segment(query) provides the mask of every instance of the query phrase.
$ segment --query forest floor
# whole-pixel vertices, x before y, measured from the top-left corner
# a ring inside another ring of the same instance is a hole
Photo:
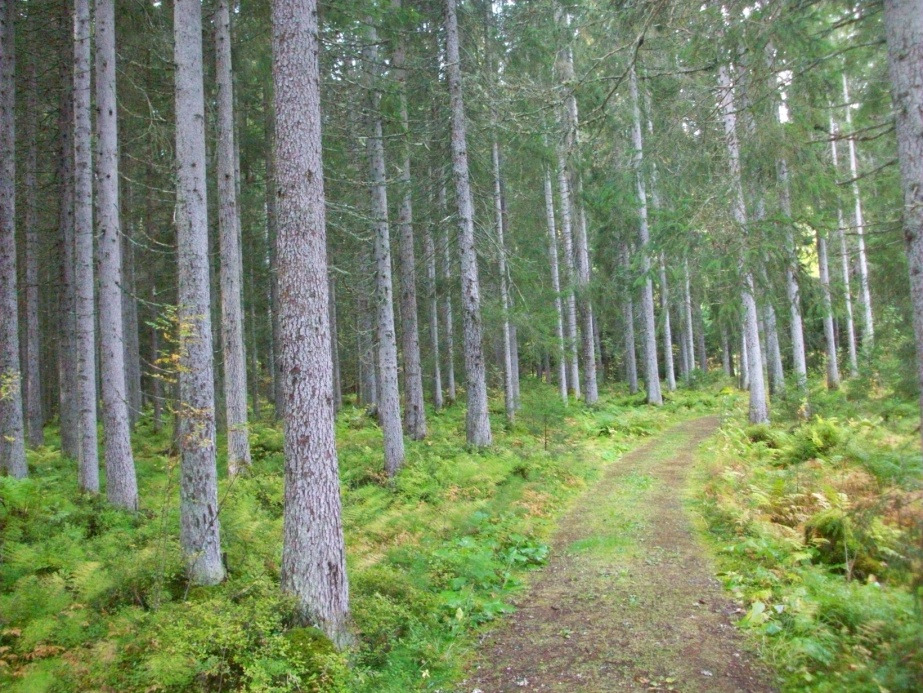
[[[677,425],[610,465],[599,483],[586,492],[562,519],[553,540],[551,558],[516,602],[517,611],[486,635],[475,658],[473,671],[460,689],[467,691],[594,691],[634,690],[771,691],[772,676],[746,648],[743,636],[733,625],[742,611],[721,589],[706,547],[698,538],[684,500],[684,490],[698,447],[719,426],[717,417],[704,417]]]

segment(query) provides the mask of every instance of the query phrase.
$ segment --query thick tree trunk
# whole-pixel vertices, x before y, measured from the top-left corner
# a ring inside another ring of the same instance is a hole
[[[838,223],[837,230],[837,236],[839,243],[845,310],[848,355],[851,378],[858,375],[858,366],[856,336],[853,312],[850,275],[849,258],[845,233],[845,224],[842,209],[838,201],[837,210]],[[839,135],[839,128],[831,116],[830,120],[832,161],[835,175],[839,170],[837,147],[837,139]]]
[[[399,93],[399,111],[401,127],[401,154],[400,177],[401,201],[398,214],[400,267],[400,307],[401,313],[404,390],[404,427],[408,435],[416,441],[425,438],[427,430],[424,403],[416,282],[416,264],[414,244],[411,174],[410,124],[406,89],[405,50],[404,41],[401,37],[392,56],[392,66]],[[402,0],[393,0],[394,7],[400,8]]]
[[[544,185],[546,209],[546,218],[549,235],[549,255],[552,285],[557,318],[556,329],[556,336],[558,344],[556,363],[558,367],[558,382],[562,399],[566,406],[568,400],[567,377],[567,368],[565,352],[565,342],[564,319],[561,290],[558,254],[558,245],[554,210],[553,189],[550,172],[546,168],[544,179]]]
[[[447,404],[454,404],[457,398],[455,373],[454,338],[454,325],[451,290],[452,282],[452,259],[449,227],[445,222],[447,218],[447,211],[446,188],[443,182],[439,189],[439,207],[441,218],[442,233],[440,242],[442,247],[442,273],[444,297],[442,304],[442,318],[445,329],[446,361],[446,396]]]
[[[572,224],[573,220],[570,189],[566,166],[565,148],[558,146],[558,167],[557,171],[561,206],[561,234],[563,242],[564,266],[564,303],[566,310],[565,334],[568,363],[568,379],[569,389],[576,399],[581,397],[580,375],[578,356],[578,338],[576,302],[574,291],[576,280],[576,270],[574,259]]]
[[[367,87],[369,100],[368,123],[370,134],[366,141],[371,190],[371,216],[374,228],[375,279],[378,373],[378,412],[384,440],[384,465],[389,476],[393,476],[403,464],[405,455],[401,416],[398,377],[398,361],[394,309],[385,159],[380,104],[377,33],[371,28],[368,46],[363,53],[367,66]]]
[[[239,214],[237,188],[230,14],[228,0],[218,0],[214,16],[216,61],[218,142],[217,146],[218,206],[218,224],[219,228],[222,347],[228,454],[228,472],[232,477],[251,464],[248,428],[246,360],[244,350],[244,326],[242,302],[242,261],[239,232]]]
[[[71,65],[73,48],[69,45],[62,56],[62,83],[59,118],[60,135],[60,159],[58,169],[58,219],[60,239],[60,286],[58,300],[58,349],[59,415],[61,449],[65,456],[75,460],[79,458],[77,370],[76,353],[74,234],[74,189],[73,90],[74,83]],[[70,6],[67,2],[62,19],[62,31],[66,36],[72,29]]]
[[[895,109],[899,160],[904,198],[903,223],[909,267],[918,362],[917,369],[921,385],[923,385],[923,0],[885,0],[885,20],[893,104]],[[921,390],[921,406],[923,406],[923,390]]]
[[[39,258],[37,182],[37,143],[36,122],[38,111],[36,96],[37,89],[35,57],[27,64],[27,99],[25,125],[25,139],[27,148],[24,159],[24,249],[25,339],[23,379],[23,402],[28,443],[31,448],[44,444],[44,421],[41,386],[41,352],[39,314]]]
[[[848,91],[847,78],[844,72],[842,78],[844,102],[846,106],[846,123],[850,134],[848,138],[850,170],[852,178],[852,187],[854,199],[854,217],[857,240],[858,263],[860,286],[860,293],[863,313],[862,350],[870,350],[873,345],[874,337],[873,315],[871,302],[867,256],[865,243],[863,210],[858,178],[858,168],[855,137],[852,131],[852,125],[851,104]]]
[[[15,68],[15,52],[14,21],[17,8],[13,2],[4,2],[0,7],[0,314],[4,315],[0,323],[0,469],[15,478],[23,478],[29,475],[25,456],[19,344],[16,255],[16,203]]]
[[[787,230],[785,241],[785,249],[787,257],[786,268],[786,282],[790,311],[790,325],[792,342],[794,369],[797,383],[800,390],[804,393],[807,389],[807,371],[803,325],[800,300],[800,287],[798,282],[799,262],[794,242],[790,184],[787,163],[785,159],[780,159],[779,164],[779,175],[782,185],[782,211],[786,218]]]
[[[754,296],[755,287],[752,273],[747,266],[745,258],[741,258],[743,271],[741,297],[745,312],[745,336],[748,356],[750,393],[749,416],[750,423],[763,423],[768,421],[769,413],[762,367],[762,357],[759,337],[757,308]],[[719,71],[720,107],[724,129],[734,196],[732,207],[734,219],[743,234],[748,235],[747,217],[742,184],[739,147],[736,127],[736,113],[731,79],[727,66],[721,64]]]
[[[509,311],[510,307],[505,244],[504,221],[499,145],[494,134],[492,145],[492,155],[494,186],[494,198],[495,224],[500,280],[501,308],[503,315],[502,331],[503,337],[504,397],[506,421],[508,426],[512,426],[515,420],[515,391],[513,371],[511,329],[509,318]]]
[[[99,304],[102,405],[107,499],[114,505],[132,510],[138,508],[138,491],[130,438],[130,421],[125,360],[123,301],[122,244],[119,201],[119,166],[116,91],[116,53],[114,0],[96,0],[96,95],[97,117],[97,201],[99,236]]]
[[[632,103],[634,160],[639,208],[639,250],[644,278],[641,306],[643,332],[642,336],[646,390],[648,404],[662,405],[663,401],[661,392],[656,339],[656,321],[654,313],[654,301],[649,250],[650,236],[648,225],[648,216],[646,186],[643,168],[643,138],[636,71],[633,65],[630,69],[629,82]]]
[[[285,508],[281,578],[282,589],[296,598],[303,619],[320,627],[340,647],[348,644],[348,592],[334,428],[329,327],[327,320],[328,287],[321,138],[320,83],[318,60],[317,13],[316,0],[272,0],[273,56],[277,136],[275,151],[279,195],[278,216],[278,277],[280,293],[280,340],[285,406]]]
[[[442,409],[444,405],[442,384],[439,328],[439,303],[437,289],[437,278],[436,253],[431,224],[427,224],[424,229],[424,251],[427,281],[426,288],[428,297],[430,342],[433,362],[433,401],[434,407],[437,411]],[[432,171],[428,179],[433,180]]]
[[[831,297],[827,241],[822,231],[819,228],[816,232],[816,243],[818,258],[818,264],[823,303],[823,320],[826,350],[826,363],[827,385],[828,389],[835,390],[839,387],[840,379],[834,329],[832,295]]]
[[[222,581],[226,575],[221,556],[215,444],[215,411],[208,238],[202,49],[202,10],[200,0],[174,0],[174,49],[176,100],[177,201],[178,293],[180,331],[179,350],[180,359],[178,412],[181,465],[181,541],[190,579],[194,584],[211,585]]]
[[[466,436],[468,444],[477,447],[490,445],[492,438],[488,409],[486,381],[486,366],[483,352],[480,301],[480,290],[474,234],[473,204],[470,186],[464,105],[463,101],[456,0],[445,0],[446,66],[450,96],[452,156],[458,214],[461,269],[467,408]]]
[[[76,329],[79,456],[79,485],[82,490],[94,493],[99,491],[99,467],[97,444],[97,416],[96,331],[96,308],[95,303],[93,235],[93,190],[91,108],[91,27],[89,0],[75,0],[74,13],[74,146],[75,153],[74,194]]]

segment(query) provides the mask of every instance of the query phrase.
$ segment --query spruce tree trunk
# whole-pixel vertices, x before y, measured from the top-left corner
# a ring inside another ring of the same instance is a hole
[[[99,286],[100,356],[107,499],[115,506],[135,510],[138,506],[138,491],[130,435],[130,421],[125,362],[123,299],[122,246],[119,199],[119,164],[116,89],[116,52],[114,0],[96,0],[95,10],[96,46],[97,168],[97,201],[99,236]]]
[[[769,418],[768,404],[762,367],[762,355],[760,345],[757,310],[754,294],[755,288],[752,273],[746,264],[745,258],[741,258],[743,271],[741,297],[745,312],[745,337],[748,357],[750,401],[749,406],[749,419],[751,423],[766,423]],[[727,66],[721,64],[719,72],[720,107],[724,129],[734,196],[732,206],[733,218],[743,234],[748,235],[747,216],[742,183],[739,146],[737,134],[736,113],[731,79]]]
[[[857,240],[858,262],[861,301],[863,313],[862,347],[866,351],[871,349],[874,339],[874,331],[873,316],[870,293],[868,263],[865,243],[863,210],[858,179],[858,169],[855,136],[852,132],[852,124],[851,105],[848,92],[847,78],[844,72],[842,78],[844,102],[846,106],[846,123],[850,134],[848,138],[850,170],[852,178],[852,188],[854,199],[854,217]]]
[[[839,245],[845,309],[847,344],[850,374],[852,378],[858,375],[858,367],[856,335],[853,313],[849,260],[845,231],[845,223],[842,209],[838,200],[837,207],[837,215],[838,219],[837,234]],[[836,175],[839,169],[837,147],[837,139],[839,135],[839,128],[831,116],[830,123],[832,163]]]
[[[580,374],[578,356],[578,339],[576,301],[574,291],[576,280],[576,270],[574,259],[572,224],[573,219],[570,190],[566,166],[565,148],[558,146],[558,180],[561,205],[561,234],[563,242],[564,266],[564,302],[566,309],[565,335],[567,348],[569,389],[576,399],[581,397]]]
[[[248,429],[246,360],[244,349],[242,294],[242,258],[240,245],[236,163],[230,15],[228,0],[218,0],[214,16],[217,93],[217,131],[218,220],[220,255],[220,283],[223,369],[228,452],[228,474],[234,476],[251,463]]]
[[[142,409],[142,398],[140,352],[136,281],[134,235],[131,221],[123,226],[122,242],[123,278],[122,299],[123,315],[124,354],[129,423],[133,428]],[[127,206],[132,209],[132,203],[130,198]]]
[[[99,465],[97,445],[97,385],[96,362],[96,314],[94,276],[93,190],[91,108],[91,24],[89,0],[75,0],[74,13],[74,132],[75,169],[74,178],[75,293],[78,408],[79,468],[78,483],[81,490],[93,493],[99,492]]]
[[[704,373],[708,373],[708,368],[706,344],[705,326],[703,312],[700,304],[697,304],[695,313],[697,330],[696,333],[696,348],[698,352],[699,369]]]
[[[682,379],[688,383],[690,375],[689,371],[687,339],[686,334],[686,328],[684,302],[683,305],[676,307],[680,314],[677,322],[679,326],[678,337],[677,342],[680,365],[680,375]]]
[[[785,389],[784,373],[778,336],[777,318],[774,306],[768,295],[763,305],[762,318],[764,327],[765,347],[763,354],[766,369],[769,379],[769,394],[781,394]],[[760,268],[761,278],[764,289],[768,293],[769,281],[765,265],[761,263]]]
[[[838,389],[840,381],[833,316],[833,307],[830,286],[830,278],[827,245],[826,237],[821,230],[816,229],[816,243],[818,258],[818,264],[823,303],[823,320],[826,350],[826,364],[827,386],[830,391]]]
[[[474,234],[473,205],[469,174],[465,114],[463,101],[456,0],[445,0],[446,66],[450,96],[452,157],[458,213],[461,272],[467,407],[466,436],[468,444],[477,447],[490,445],[492,437],[488,411],[486,380],[486,368],[482,340],[482,324],[480,306],[480,290]]]
[[[15,478],[25,478],[28,474],[25,454],[22,404],[18,318],[16,254],[16,204],[15,65],[15,35],[14,22],[17,8],[15,3],[7,1],[0,5],[0,314],[4,315],[0,323],[0,469]]]
[[[688,259],[684,259],[683,272],[683,299],[685,347],[686,372],[684,376],[688,379],[692,377],[692,372],[695,368],[694,343],[694,332],[692,302],[691,283],[688,263]]]
[[[722,366],[725,376],[732,377],[732,355],[730,349],[729,339],[726,327],[722,325],[721,330],[722,358]]]
[[[638,378],[634,326],[634,302],[632,296],[633,282],[630,275],[627,279],[627,287],[623,304],[624,338],[626,378],[628,382],[630,394],[635,395],[638,390]],[[620,250],[621,262],[626,273],[630,272],[630,255],[629,246],[623,242]]]
[[[656,321],[654,313],[654,301],[649,250],[650,239],[645,178],[643,170],[643,140],[636,71],[633,64],[630,70],[629,83],[632,102],[633,120],[633,145],[635,150],[634,159],[639,209],[639,250],[644,281],[641,306],[643,332],[642,336],[647,403],[660,406],[663,402],[661,393],[656,338]]]
[[[452,264],[450,234],[448,226],[445,222],[447,218],[447,211],[446,188],[443,182],[439,189],[439,208],[443,233],[441,234],[442,258],[442,273],[444,297],[442,304],[442,318],[445,329],[446,361],[446,396],[447,404],[454,404],[457,398],[455,373],[454,338],[454,325],[451,290],[452,282]]]
[[[321,139],[320,84],[318,57],[317,12],[315,0],[272,0],[273,74],[277,133],[275,155],[279,196],[277,253],[280,302],[280,340],[285,406],[285,505],[281,589],[295,597],[304,622],[319,626],[338,647],[348,644],[348,590],[335,439],[327,292],[328,280]]]
[[[665,368],[668,391],[672,392],[676,390],[676,382],[673,352],[673,342],[671,326],[669,289],[664,258],[661,253],[659,261],[661,311],[663,319],[663,344]]]
[[[400,308],[401,314],[404,387],[404,427],[408,435],[415,441],[425,438],[427,430],[424,403],[416,282],[416,265],[414,242],[411,173],[410,124],[406,88],[405,51],[404,40],[400,38],[392,57],[392,65],[399,92],[399,111],[401,127],[401,152],[400,179],[401,201],[398,214],[400,267]],[[400,8],[402,0],[393,0],[393,6]]]
[[[747,347],[746,330],[746,316],[742,325],[743,332],[741,340],[741,359],[740,374],[741,390],[749,390],[750,384],[749,385],[750,369]]]
[[[501,307],[503,314],[503,322],[502,326],[503,340],[504,392],[505,413],[508,426],[512,426],[515,420],[515,388],[513,380],[513,373],[511,327],[509,319],[509,311],[510,307],[505,244],[504,222],[499,145],[494,133],[492,144],[492,155],[494,186],[495,227],[497,237],[498,259],[500,279]]]
[[[444,405],[442,384],[439,327],[439,303],[437,289],[436,253],[431,224],[427,224],[424,228],[424,249],[427,283],[426,287],[429,307],[429,323],[430,339],[433,363],[433,401],[434,407],[437,411],[442,409]],[[433,180],[431,170],[428,179]]]
[[[375,358],[375,336],[374,322],[372,310],[365,292],[360,291],[357,308],[358,316],[359,379],[359,397],[361,403],[369,413],[377,416],[378,394],[376,356]],[[367,270],[371,270],[370,264],[366,263]]]
[[[24,159],[24,173],[23,177],[25,206],[23,219],[24,231],[25,331],[25,361],[23,373],[23,402],[28,443],[31,448],[44,444],[44,421],[41,386],[41,353],[39,311],[39,258],[37,182],[37,143],[36,122],[38,111],[36,96],[37,89],[35,57],[28,62],[26,83],[27,95],[25,126],[25,140],[27,148]]]
[[[277,240],[277,198],[274,156],[275,148],[275,120],[272,108],[270,89],[263,89],[265,139],[266,157],[265,163],[266,183],[265,197],[268,254],[269,256],[269,298],[272,314],[271,318],[273,366],[272,370],[273,400],[276,418],[282,417],[284,408],[284,398],[281,383],[282,376],[280,355],[281,347],[279,340],[280,329],[279,318],[280,307],[279,305],[276,244]]]
[[[554,209],[553,190],[550,172],[546,168],[544,180],[547,225],[549,234],[549,255],[551,275],[557,319],[556,328],[556,336],[558,344],[557,354],[558,382],[561,396],[565,406],[568,402],[567,377],[567,369],[565,351],[564,319],[561,292],[558,252],[558,245]]]
[[[375,30],[371,28],[368,47],[364,51],[367,72],[369,105],[368,115],[370,135],[366,140],[371,198],[371,214],[374,230],[375,281],[378,373],[378,412],[384,440],[384,463],[387,474],[392,477],[403,464],[405,455],[401,416],[398,377],[398,361],[394,309],[385,159],[381,116],[377,38]]]
[[[792,342],[794,369],[798,386],[804,394],[807,389],[807,371],[803,325],[800,300],[800,287],[798,281],[799,262],[793,236],[793,224],[790,185],[787,163],[785,159],[780,159],[779,164],[779,175],[782,185],[782,211],[786,218],[787,230],[785,241],[785,249],[787,257],[786,270],[786,284],[790,310],[790,325]]]
[[[60,238],[60,257],[58,311],[58,345],[59,415],[61,449],[65,456],[75,460],[79,458],[77,373],[76,354],[74,235],[74,177],[73,100],[72,47],[68,45],[62,57],[62,84],[59,115],[60,141],[58,222]],[[72,31],[70,4],[66,3],[62,24],[62,32],[66,35]]]
[[[923,0],[885,0],[885,20],[893,103],[895,112],[899,160],[904,198],[903,223],[909,267],[918,362],[917,369],[921,385],[923,385]],[[923,390],[921,390],[921,406],[923,406]]]
[[[179,350],[180,360],[178,414],[181,473],[180,496],[181,542],[190,580],[193,584],[212,585],[221,582],[226,575],[221,556],[215,441],[215,401],[210,293],[208,227],[207,213],[202,46],[202,16],[200,0],[174,0],[174,48],[176,103],[177,202],[178,294],[180,331]]]

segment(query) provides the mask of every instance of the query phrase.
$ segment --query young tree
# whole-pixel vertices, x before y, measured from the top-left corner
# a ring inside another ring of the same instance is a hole
[[[899,160],[904,200],[903,223],[910,274],[913,319],[918,361],[917,368],[921,386],[923,386],[923,0],[885,0],[885,21],[888,50],[888,59],[892,88],[892,98],[895,112]],[[923,407],[923,389],[921,389],[921,407]]]
[[[239,232],[240,225],[237,188],[238,182],[236,162],[233,81],[229,0],[218,0],[214,16],[217,89],[217,126],[218,225],[219,229],[222,347],[224,370],[224,384],[228,447],[228,474],[235,475],[251,462],[248,427],[246,366],[243,336],[242,280],[242,262]]]
[[[202,10],[200,0],[174,0],[174,47],[176,103],[177,221],[179,325],[179,358],[178,442],[181,458],[181,541],[190,579],[194,584],[211,585],[221,582],[226,577],[221,555],[215,443],[215,415],[206,184],[205,122],[202,55]]]
[[[446,66],[450,98],[452,159],[458,217],[461,273],[467,408],[466,419],[466,436],[468,444],[475,447],[483,447],[491,444],[492,436],[488,410],[485,361],[482,340],[482,322],[480,306],[480,288],[474,234],[473,203],[469,176],[466,125],[462,87],[456,0],[445,0]]]
[[[276,128],[275,159],[278,194],[277,266],[280,298],[280,358],[286,404],[284,416],[285,448],[285,511],[281,578],[282,589],[296,598],[303,620],[317,625],[339,646],[347,645],[348,592],[335,439],[328,310],[324,183],[322,162],[320,96],[316,0],[272,0],[272,38]]]
[[[138,508],[138,491],[131,442],[125,359],[123,308],[122,234],[120,222],[119,185],[118,117],[116,95],[116,48],[114,0],[95,0],[96,50],[97,172],[97,201],[99,236],[99,290],[100,356],[107,499],[114,505],[132,510]]]
[[[15,2],[4,2],[0,7],[0,307],[3,317],[0,326],[0,468],[15,478],[25,478],[28,473],[24,449],[17,297],[15,181],[16,177],[15,98],[15,54],[14,19],[16,11]]]

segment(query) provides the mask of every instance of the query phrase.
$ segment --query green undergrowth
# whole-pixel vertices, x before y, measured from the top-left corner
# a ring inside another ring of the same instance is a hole
[[[522,584],[526,571],[545,562],[554,519],[570,499],[597,478],[605,462],[679,419],[711,411],[726,397],[701,389],[674,395],[662,409],[646,407],[640,397],[608,392],[596,408],[563,407],[552,387],[529,382],[515,427],[502,428],[502,411],[493,409],[495,444],[486,451],[471,451],[464,444],[464,409],[460,404],[430,415],[427,440],[407,442],[407,463],[393,481],[383,474],[380,428],[363,410],[347,405],[337,422],[352,610],[357,645],[345,653],[337,653],[317,630],[297,626],[292,606],[278,591],[283,505],[283,440],[278,426],[265,420],[252,424],[253,469],[238,479],[220,478],[221,530],[229,578],[215,588],[194,588],[185,581],[178,539],[178,461],[170,453],[170,430],[154,431],[150,419],[141,419],[133,436],[143,509],[135,515],[108,508],[104,500],[77,493],[75,463],[59,453],[54,429],[48,429],[48,446],[29,452],[30,479],[0,478],[0,690],[15,692],[110,690],[115,691],[383,691],[436,690],[454,680],[479,628],[512,609],[510,599]]]
[[[838,691],[919,691],[923,685],[923,616],[920,605],[923,565],[923,498],[921,491],[920,412],[913,392],[883,386],[880,377],[856,379],[837,392],[829,392],[818,382],[810,391],[810,409],[796,399],[775,402],[772,425],[744,426],[745,413],[729,419],[701,456],[696,496],[716,552],[724,584],[743,604],[741,627],[753,634],[761,651],[779,672],[785,690]]]

